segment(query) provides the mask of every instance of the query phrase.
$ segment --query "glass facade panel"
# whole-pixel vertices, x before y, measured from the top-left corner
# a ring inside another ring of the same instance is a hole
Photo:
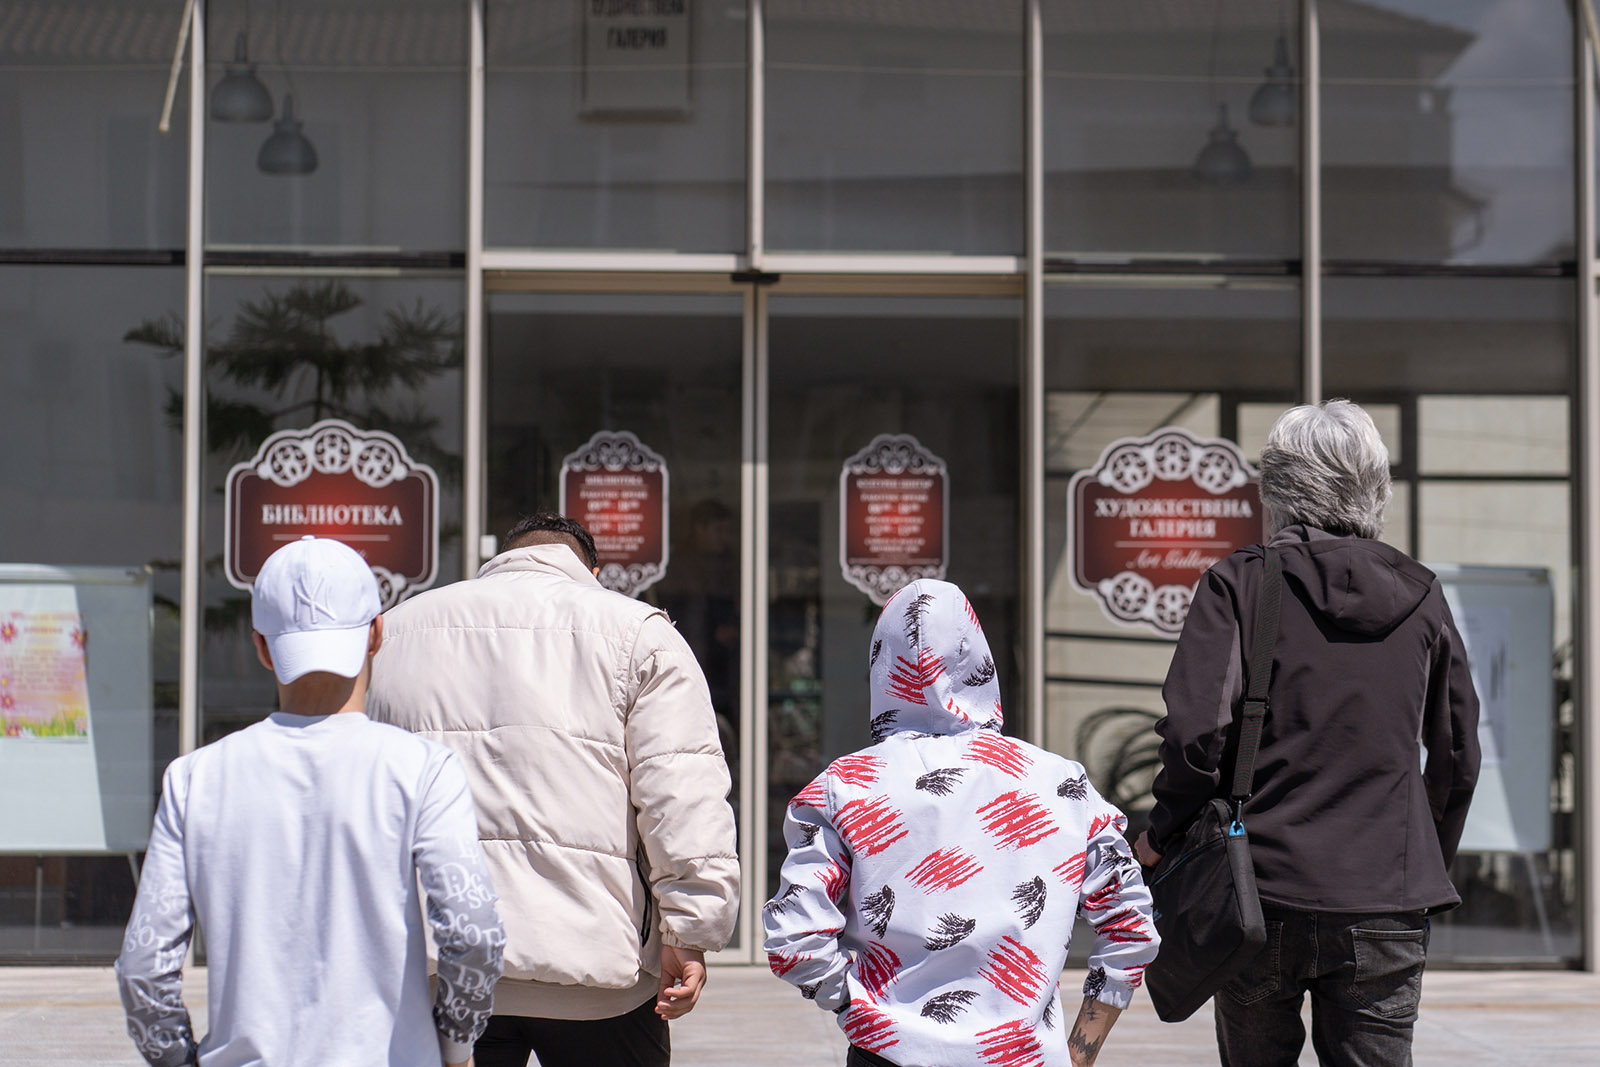
[[[459,0],[342,0],[335,4],[291,0],[251,4],[244,0],[209,0],[208,9],[206,166],[207,242],[211,250],[288,246],[307,251],[448,251],[465,247],[467,111],[467,7]]]
[[[1299,292],[1291,287],[1246,290],[1190,289],[1102,289],[1072,284],[1046,290],[1045,359],[1046,412],[1045,485],[1047,747],[1083,762],[1097,788],[1122,806],[1137,832],[1153,804],[1148,792],[1158,766],[1153,723],[1166,713],[1159,691],[1172,655],[1172,640],[1114,622],[1091,595],[1074,587],[1068,544],[1068,488],[1073,473],[1093,466],[1113,441],[1176,426],[1202,437],[1235,440],[1253,459],[1275,415],[1294,403],[1299,391]]]
[[[946,463],[949,489],[947,579],[962,587],[981,619],[996,661],[1003,702],[1021,708],[1018,644],[1019,400],[1017,371],[1021,307],[1012,299],[774,296],[770,305],[771,414],[768,687],[763,711],[768,716],[768,885],[760,891],[774,893],[785,848],[781,828],[787,802],[834,758],[870,744],[866,679],[870,638],[881,609],[843,575],[840,540],[841,476],[846,460],[882,434],[908,434]],[[1021,728],[1022,717],[1013,712],[1005,724],[1011,733]]]
[[[1542,0],[1377,0],[1369,3],[1330,3],[1322,6],[1322,122],[1324,254],[1331,259],[1453,263],[1527,264],[1567,261],[1574,257],[1575,144],[1572,7]]]
[[[115,7],[122,26],[142,26],[145,33],[104,32],[112,10],[102,2],[59,0],[10,10],[0,22],[0,249],[178,249],[184,245],[186,214],[187,140],[183,118],[187,112],[187,78],[179,84],[173,132],[164,136],[156,129],[183,7],[160,0],[130,0]]]
[[[741,570],[742,297],[738,295],[633,295],[498,293],[489,307],[489,442],[488,505],[490,528],[501,535],[526,513],[558,510],[562,461],[601,431],[628,431],[667,462],[667,559],[665,575],[639,595],[666,610],[696,655],[707,680],[735,790],[730,799],[739,817],[741,709]],[[569,501],[567,514],[576,516],[578,504]]]
[[[1174,4],[1148,0],[1044,0],[1045,248],[1051,257],[1292,259],[1299,250],[1299,4],[1289,0],[1252,4]]]
[[[1397,486],[1385,536],[1442,573],[1468,646],[1483,710],[1484,767],[1462,851],[1451,873],[1464,904],[1434,920],[1430,958],[1460,961],[1567,961],[1578,955],[1578,907],[1571,781],[1574,567],[1573,482],[1569,476],[1576,330],[1572,282],[1537,279],[1390,279],[1329,279],[1326,289],[1325,391],[1364,403],[1375,397],[1400,411],[1399,439],[1415,449],[1395,452]],[[1509,730],[1542,746],[1538,767],[1522,767],[1501,740]],[[1517,793],[1515,780],[1526,775],[1551,774],[1552,789],[1536,791],[1531,807]],[[1549,648],[1512,654],[1515,633],[1548,634]],[[1519,830],[1515,837],[1492,832],[1495,812],[1507,812]],[[1531,608],[1515,592],[1524,577],[1544,593]],[[1529,699],[1518,686],[1525,683],[1541,696]]]
[[[647,249],[689,252],[736,252],[745,246],[746,11],[744,2],[653,5],[668,10],[657,15],[605,12],[609,5],[541,0],[491,0],[487,5],[485,241],[492,246],[574,249]]]
[[[182,486],[181,363],[133,342],[128,334],[143,321],[182,307],[184,278],[181,268],[0,267],[0,456],[0,618],[8,653],[28,639],[30,611],[75,611],[94,648],[85,648],[86,735],[47,736],[26,696],[19,705],[9,676],[0,690],[0,789],[7,813],[0,835],[0,959],[107,960],[118,952],[135,888],[129,853],[142,850],[165,765],[176,755]],[[115,664],[123,677],[108,681],[100,671]],[[19,574],[15,564],[59,569]],[[181,331],[181,318],[168,318],[160,328]],[[105,848],[83,844],[101,832]],[[107,574],[129,574],[132,582],[112,581]],[[90,826],[73,817],[88,811]]]
[[[1023,5],[1017,0],[984,0],[963,4],[909,4],[891,0],[864,0],[844,6],[778,2],[766,3],[766,247],[773,250],[968,253],[1020,253],[1023,249]]]
[[[462,285],[459,279],[273,278],[210,277],[206,289],[208,324],[203,548],[207,563],[203,594],[201,743],[208,742],[258,720],[277,708],[274,677],[258,663],[250,636],[250,593],[228,583],[221,568],[225,531],[224,485],[233,464],[252,457],[270,433],[309,426],[325,418],[340,418],[361,430],[382,430],[397,437],[414,460],[432,466],[439,479],[437,586],[461,575],[460,512],[462,433]]]

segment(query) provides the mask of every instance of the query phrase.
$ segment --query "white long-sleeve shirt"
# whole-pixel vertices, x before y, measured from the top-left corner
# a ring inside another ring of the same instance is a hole
[[[161,1067],[199,1062],[204,1067],[430,1067],[467,1058],[491,1011],[493,986],[500,973],[503,935],[479,846],[471,796],[457,757],[439,745],[351,712],[313,718],[280,713],[173,762],[168,769],[117,974],[130,1032],[146,1060]],[[208,953],[208,1034],[196,1046],[181,995],[181,966],[197,918],[203,929]],[[423,923],[423,903],[439,951],[437,995],[430,1000]]]

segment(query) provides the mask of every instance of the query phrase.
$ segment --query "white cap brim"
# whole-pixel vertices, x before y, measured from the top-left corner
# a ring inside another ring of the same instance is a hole
[[[324,629],[292,632],[275,635],[264,635],[271,653],[275,675],[279,682],[287,685],[309,672],[326,672],[348,678],[355,678],[360,674],[366,660],[370,623],[346,629]]]

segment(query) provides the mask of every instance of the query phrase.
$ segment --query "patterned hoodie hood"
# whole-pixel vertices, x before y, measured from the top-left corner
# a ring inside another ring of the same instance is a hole
[[[954,734],[980,727],[999,730],[1004,722],[994,659],[975,612],[957,585],[928,579],[912,582],[888,601],[873,632],[870,658],[872,733],[875,743],[895,733],[910,731],[931,734]]]
[[[849,1042],[903,1067],[963,1064],[1030,1067],[1067,1063],[1071,1018],[1056,987],[1079,914],[1096,930],[1084,995],[1126,1008],[1158,946],[1146,888],[1123,835],[1125,817],[1097,794],[1080,765],[1000,733],[1000,697],[992,654],[974,611],[956,585],[918,580],[888,601],[869,649],[873,747],[839,758],[791,800],[783,829],[788,848],[779,893],[762,909],[769,966],[819,1006],[835,1012]]]

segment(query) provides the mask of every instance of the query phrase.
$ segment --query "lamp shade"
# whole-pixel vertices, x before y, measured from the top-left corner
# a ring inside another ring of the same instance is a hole
[[[282,116],[275,124],[274,131],[261,146],[257,161],[258,170],[268,174],[285,175],[305,175],[314,172],[318,165],[318,158],[314,147],[301,131],[301,122],[295,118],[293,94],[285,94]]]
[[[1210,130],[1208,141],[1196,158],[1192,171],[1198,179],[1209,184],[1226,185],[1242,183],[1250,177],[1252,166],[1249,156],[1237,140],[1237,133],[1228,123],[1227,104],[1219,104],[1217,124]]]
[[[1274,64],[1264,70],[1265,80],[1255,91],[1249,104],[1249,117],[1253,123],[1265,126],[1288,126],[1295,122],[1298,111],[1295,84],[1295,72],[1288,60],[1288,48],[1286,38],[1282,34],[1277,38]]]
[[[248,62],[246,34],[242,32],[236,38],[234,62],[226,64],[224,77],[212,88],[209,104],[209,116],[216,121],[245,123],[264,122],[273,116],[273,105],[271,96],[262,82],[256,77],[254,65]]]

